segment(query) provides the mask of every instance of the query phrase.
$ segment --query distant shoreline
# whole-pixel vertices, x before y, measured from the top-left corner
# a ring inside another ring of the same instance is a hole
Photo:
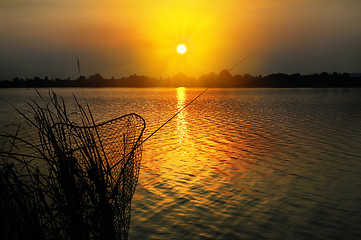
[[[85,87],[95,88],[114,87],[138,87],[142,88],[161,87],[199,87],[222,88],[361,88],[361,74],[337,73],[335,72],[331,74],[325,73],[307,75],[295,74],[290,75],[281,73],[264,76],[253,76],[249,74],[239,75],[231,75],[227,70],[223,70],[218,74],[212,73],[196,78],[188,77],[182,73],[178,74],[173,77],[163,78],[153,78],[145,76],[133,75],[117,79],[113,78],[109,79],[104,78],[97,73],[87,77],[82,76],[74,80],[57,78],[53,79],[36,77],[24,79],[15,78],[10,81],[0,81],[0,88],[52,88]]]

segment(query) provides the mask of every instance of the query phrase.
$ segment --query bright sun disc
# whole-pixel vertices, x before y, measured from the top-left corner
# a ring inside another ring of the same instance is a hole
[[[177,52],[181,54],[184,54],[185,53],[187,49],[185,45],[183,44],[181,44],[177,46]]]

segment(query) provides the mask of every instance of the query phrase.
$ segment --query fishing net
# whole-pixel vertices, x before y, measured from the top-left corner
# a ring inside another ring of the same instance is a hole
[[[93,126],[81,126],[69,124],[57,124],[53,125],[54,139],[59,147],[60,151],[56,153],[61,161],[69,159],[78,164],[76,173],[80,173],[80,177],[76,176],[74,184],[76,189],[79,189],[82,194],[76,202],[80,202],[84,206],[76,206],[82,209],[81,218],[87,221],[94,218],[94,222],[88,222],[89,226],[83,228],[93,227],[94,225],[99,227],[95,234],[101,232],[104,237],[119,239],[127,239],[130,221],[131,211],[131,200],[136,188],[139,174],[142,151],[141,141],[143,132],[145,128],[145,122],[143,118],[136,114],[130,114]],[[64,166],[60,163],[58,168],[66,168],[66,171],[59,170],[61,172],[66,172],[72,169],[66,162]],[[59,184],[69,184],[69,179],[64,179],[60,178]],[[68,194],[64,192],[62,197],[65,198],[65,202],[70,202],[66,199]],[[82,188],[83,180],[87,181],[86,188]]]
[[[136,188],[139,173],[142,154],[142,136],[145,129],[145,122],[142,117],[134,113],[122,116],[100,124],[95,124],[89,108],[85,110],[75,98],[77,109],[77,120],[69,119],[72,115],[67,110],[66,105],[62,99],[57,97],[54,92],[49,92],[50,101],[42,97],[40,103],[34,102],[29,104],[32,110],[29,115],[22,114],[26,121],[25,130],[26,134],[21,134],[20,125],[15,135],[7,134],[1,136],[9,143],[0,149],[0,211],[3,216],[0,220],[0,235],[8,239],[128,239],[131,209],[131,200]],[[30,133],[29,129],[35,129]]]

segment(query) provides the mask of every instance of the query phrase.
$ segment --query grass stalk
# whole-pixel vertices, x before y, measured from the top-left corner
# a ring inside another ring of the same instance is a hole
[[[49,92],[48,98],[43,97],[38,91],[40,102],[33,101],[28,103],[31,110],[28,114],[18,111],[27,123],[25,127],[35,129],[37,133],[31,133],[19,126],[15,134],[4,134],[0,137],[10,143],[0,150],[0,210],[3,214],[0,224],[1,235],[8,239],[127,239],[130,221],[131,201],[137,183],[142,152],[141,141],[145,126],[145,120],[136,114],[130,114],[96,125],[88,103],[84,109],[74,95],[74,99],[80,119],[78,124],[71,119],[67,110],[65,101],[53,92]],[[19,135],[22,128],[23,134]]]

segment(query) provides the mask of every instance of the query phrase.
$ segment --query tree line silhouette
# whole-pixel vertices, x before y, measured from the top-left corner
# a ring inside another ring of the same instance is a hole
[[[281,73],[264,76],[253,76],[249,74],[239,75],[233,75],[227,70],[223,70],[218,74],[211,72],[198,78],[189,77],[182,73],[180,73],[172,77],[162,78],[155,78],[134,74],[129,76],[116,79],[113,77],[109,79],[104,78],[98,72],[88,77],[82,76],[76,79],[71,80],[70,78],[64,79],[57,78],[53,79],[36,77],[24,79],[15,78],[11,81],[0,81],[0,88],[42,88],[65,87],[185,87],[238,88],[322,88],[361,87],[361,74],[357,74],[351,75],[347,73],[335,73],[330,74],[325,72],[317,74],[303,75],[297,73],[289,75]]]

